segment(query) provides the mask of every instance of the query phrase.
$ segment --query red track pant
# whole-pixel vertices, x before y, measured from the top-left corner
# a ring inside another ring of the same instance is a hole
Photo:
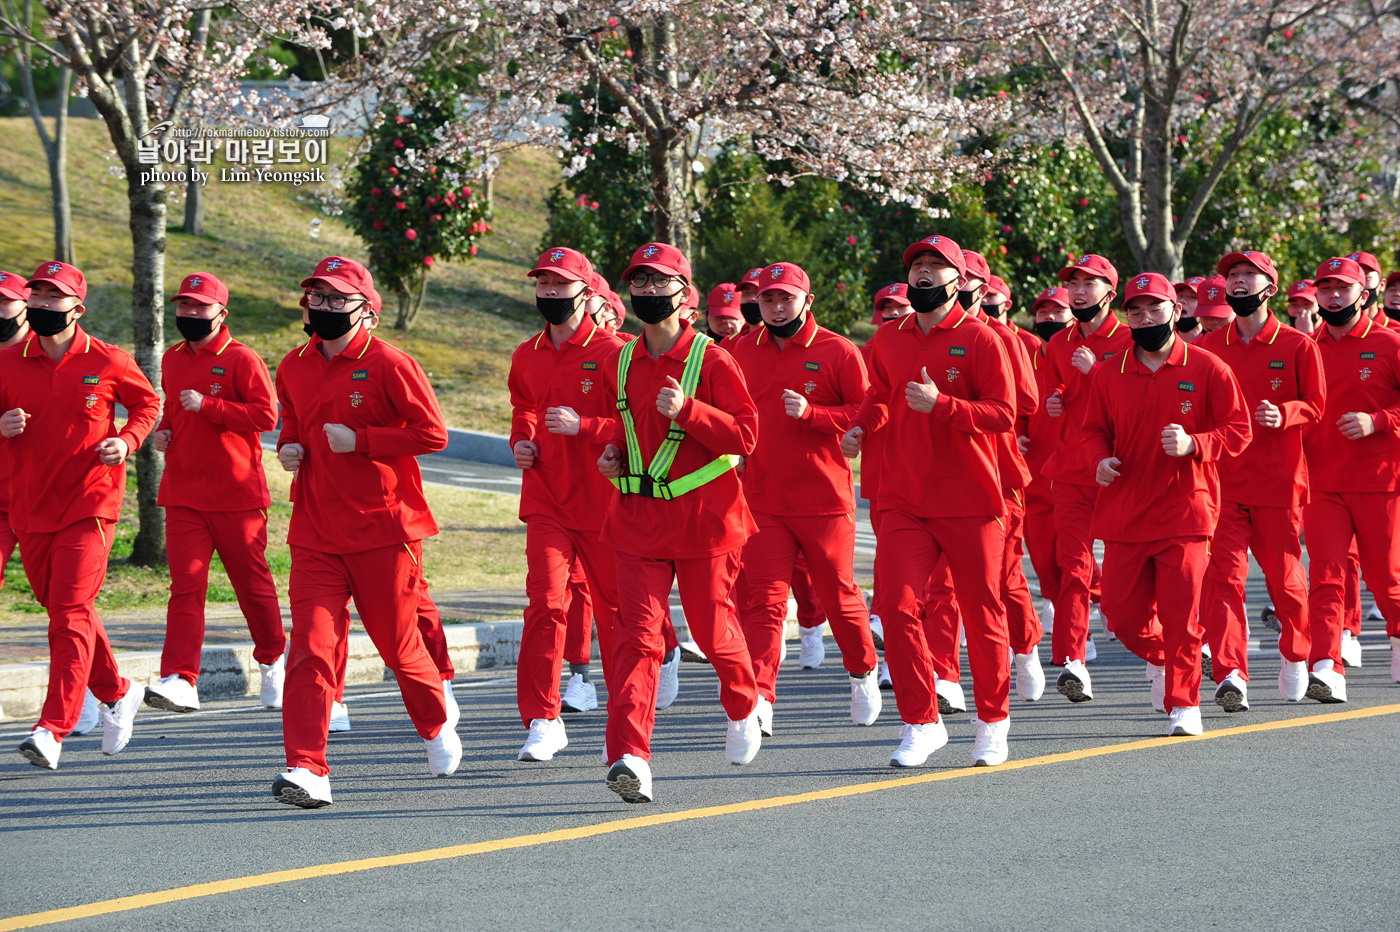
[[[1345,585],[1345,604],[1344,629],[1355,637],[1361,635],[1363,616],[1361,600],[1360,562],[1357,542],[1353,539],[1348,557]]]
[[[1057,532],[1054,515],[1054,504],[1050,481],[1037,477],[1027,486],[1023,533],[1025,546],[1037,577],[1042,598],[1053,604],[1058,596],[1061,574],[1057,556]]]
[[[809,568],[809,563],[804,552],[798,551],[791,580],[791,592],[797,606],[796,616],[801,628],[806,629],[821,627],[828,620],[817,590],[813,584]],[[853,567],[854,530],[852,526],[852,545],[851,562]],[[738,603],[741,613],[746,603]]]
[[[293,625],[286,669],[283,714],[285,750],[288,768],[304,767],[321,776],[329,773],[325,755],[330,708],[337,688],[336,651],[348,628],[347,600],[353,598],[362,623],[388,668],[394,673],[408,713],[421,738],[434,739],[447,719],[442,679],[425,646],[417,625],[422,556],[421,541],[349,554],[333,554],[293,545],[289,590]]]
[[[1311,633],[1309,664],[1325,659],[1333,659],[1335,671],[1344,671],[1339,647],[1344,620],[1345,583],[1348,572],[1348,557],[1354,538],[1364,579],[1385,619],[1388,636],[1400,636],[1400,522],[1400,492],[1337,492],[1313,491],[1303,513],[1309,556],[1309,596],[1308,617]]]
[[[741,609],[744,635],[761,695],[773,702],[776,697],[775,689],[790,587],[795,589],[795,563],[803,555],[812,574],[809,582],[821,604],[834,606],[830,619],[833,635],[841,651],[845,668],[851,675],[862,676],[878,666],[865,600],[855,582],[853,566],[855,537],[853,516],[846,514],[806,516],[777,516],[754,512],[758,530],[742,550],[749,600]]]
[[[450,657],[439,610],[430,594],[426,577],[421,577],[418,589],[417,626],[426,648],[442,680],[449,681],[455,679],[455,670]],[[336,631],[344,631],[346,636],[338,637],[335,649],[336,683],[335,701],[343,702],[348,661],[348,637],[350,621],[349,603],[347,599],[344,609],[344,619],[337,621]]]
[[[0,590],[4,585],[5,571],[17,545],[17,536],[10,524],[9,517],[6,512],[0,511]]]
[[[1113,630],[1127,649],[1150,664],[1166,667],[1166,709],[1198,706],[1202,676],[1201,659],[1202,629],[1196,617],[1202,584],[1210,556],[1208,538],[1177,538],[1147,542],[1106,542],[1102,584],[1102,610],[1113,619]]]
[[[654,559],[617,552],[618,609],[613,632],[606,739],[609,762],[616,762],[624,753],[650,760],[660,664],[663,656],[663,625],[670,618],[669,597],[673,581],[678,583],[680,598],[691,636],[714,666],[719,679],[721,703],[729,720],[744,720],[755,708],[758,695],[753,666],[732,599],[735,577],[740,567],[740,550],[711,557],[672,560]]]
[[[1308,587],[1301,561],[1302,508],[1260,506],[1223,502],[1219,521],[1210,546],[1210,559],[1202,588],[1200,618],[1212,655],[1213,678],[1218,684],[1235,669],[1248,681],[1247,640],[1248,623],[1245,613],[1245,586],[1248,575],[1248,557],[1251,550],[1264,573],[1266,586],[1282,629],[1278,648],[1286,661],[1307,661],[1309,652]]]
[[[923,597],[931,574],[942,556],[947,557],[955,592],[967,626],[969,660],[973,677],[974,697],[980,719],[991,723],[1009,717],[1009,643],[1005,610],[1000,598],[1004,541],[1004,517],[926,518],[888,509],[884,512],[875,563],[881,603],[887,614],[883,617],[887,658],[902,721],[908,724],[927,724],[938,720],[933,660],[925,634]]]
[[[527,728],[533,719],[557,719],[561,712],[560,681],[567,630],[570,570],[576,560],[583,564],[597,625],[604,678],[610,683],[609,672],[617,598],[616,562],[610,549],[598,541],[597,531],[572,531],[538,515],[527,519],[526,546],[527,571],[526,590],[528,598],[517,669],[517,700],[522,721]]]
[[[1020,490],[1009,490],[1005,496],[1007,533],[1004,537],[1001,598],[1006,611],[1009,642],[1014,654],[1028,654],[1038,646],[1044,634],[1022,566],[1024,552],[1022,541],[1024,511]],[[935,673],[939,678],[955,682],[960,679],[960,632],[962,621],[945,554],[930,577],[925,597],[925,636],[933,658]]]
[[[202,646],[205,632],[205,608],[211,558],[214,552],[219,553],[254,642],[253,658],[260,664],[271,664],[284,654],[286,641],[276,589],[265,556],[267,541],[267,516],[262,509],[228,512],[201,511],[184,507],[166,507],[167,555],[171,579],[165,638],[161,662],[161,677],[178,674],[193,685],[199,676]]]
[[[1060,570],[1059,590],[1054,600],[1055,614],[1052,636],[1052,664],[1063,665],[1071,660],[1084,661],[1089,628],[1090,595],[1094,578],[1095,562],[1090,524],[1099,488],[1063,483],[1055,483],[1053,487],[1056,559]]]
[[[47,609],[50,664],[47,694],[37,727],[46,728],[61,742],[79,721],[87,689],[101,702],[114,703],[125,695],[131,682],[121,675],[94,602],[105,579],[115,523],[88,517],[52,533],[16,532],[24,566],[35,599]]]
[[[575,559],[570,568],[567,590],[566,607],[567,618],[564,659],[569,664],[590,664],[593,630],[593,617],[592,602],[587,583],[587,575],[580,560]]]

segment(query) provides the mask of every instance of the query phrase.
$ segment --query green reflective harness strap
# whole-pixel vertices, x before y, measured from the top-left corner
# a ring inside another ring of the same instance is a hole
[[[670,500],[705,484],[737,465],[739,457],[732,455],[722,455],[699,469],[673,481],[668,481],[667,476],[686,434],[676,422],[672,421],[665,438],[647,467],[643,468],[641,450],[626,393],[626,380],[637,339],[624,345],[619,355],[617,382],[618,386],[617,406],[623,421],[627,447],[628,463],[627,475],[613,480],[614,485],[624,494],[638,494]],[[683,396],[692,399],[698,387],[704,355],[707,347],[713,340],[706,335],[697,333],[687,354],[680,382]]]

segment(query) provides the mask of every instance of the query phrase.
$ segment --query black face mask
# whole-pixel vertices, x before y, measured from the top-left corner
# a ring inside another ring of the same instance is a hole
[[[186,341],[193,343],[204,339],[214,332],[215,319],[210,319],[194,317],[177,316],[176,321],[177,330]]]
[[[19,329],[25,318],[19,314],[11,318],[0,319],[0,342],[7,342],[15,336]]]
[[[1360,313],[1359,301],[1354,301],[1353,303],[1337,311],[1333,311],[1320,308],[1319,313],[1323,321],[1330,326],[1337,327],[1345,326]]]
[[[776,326],[768,323],[765,321],[764,325],[772,336],[782,339],[786,339],[790,338],[798,332],[805,323],[805,313],[781,325]]]
[[[928,313],[946,305],[953,296],[955,284],[953,283],[927,288],[921,288],[912,286],[908,287],[908,297],[913,308],[916,313]]]
[[[975,291],[967,290],[957,292],[957,304],[964,310],[972,310],[976,295]]]
[[[301,326],[307,336],[311,336],[315,334],[315,330],[313,326],[309,323],[305,323]]]
[[[632,294],[631,301],[633,311],[639,319],[648,324],[657,324],[675,314],[678,309],[674,302],[675,295],[640,295]]]
[[[309,326],[314,334],[318,336],[324,341],[333,341],[345,336],[353,328],[352,312],[338,312],[323,310],[315,308],[308,308]]]
[[[1068,327],[1068,322],[1062,321],[1049,320],[1035,322],[1033,326],[1034,332],[1043,340],[1047,342],[1057,333]]]
[[[1080,323],[1086,323],[1090,322],[1100,313],[1103,308],[1103,302],[1102,299],[1099,303],[1081,308],[1071,307],[1072,314]]]
[[[1171,322],[1164,323],[1130,330],[1136,345],[1148,352],[1156,352],[1166,345],[1172,334],[1173,326]]]
[[[578,307],[578,296],[564,297],[542,297],[536,296],[537,309],[550,324],[561,325],[574,315]]]
[[[26,311],[26,318],[31,328],[40,336],[51,337],[63,332],[69,325],[69,312],[29,307]]]
[[[1368,310],[1377,303],[1378,297],[1378,289],[1372,289],[1367,292],[1367,297],[1361,302],[1361,310]]]
[[[1178,332],[1187,333],[1194,331],[1199,327],[1199,320],[1194,317],[1182,317],[1176,321],[1175,328]]]
[[[761,308],[758,302],[742,302],[740,305],[741,312],[746,322],[751,326],[755,326],[762,322]]]
[[[1385,307],[1383,310],[1387,317],[1393,321],[1400,322],[1400,308],[1395,308]],[[1,335],[0,339],[4,339]]]
[[[1253,314],[1265,305],[1266,299],[1262,293],[1238,296],[1227,294],[1226,299],[1228,304],[1237,315],[1248,316]]]
[[[997,319],[1003,318],[1001,312],[1004,305],[982,304],[981,309],[984,314],[990,318]]]

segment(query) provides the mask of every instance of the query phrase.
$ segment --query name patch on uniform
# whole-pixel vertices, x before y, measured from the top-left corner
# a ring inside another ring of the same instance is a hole
[[[809,361],[804,364],[805,369],[812,371],[819,371],[820,362]]]
[[[1376,354],[1373,352],[1364,352],[1360,354],[1360,358],[1366,360],[1373,360],[1376,358]]]
[[[957,346],[949,348],[949,355],[954,356],[965,357],[966,353],[966,349],[963,347],[955,347]]]
[[[1281,360],[1275,361],[1269,361],[1269,369],[1276,369],[1281,370],[1285,368],[1285,362]]]
[[[585,370],[590,371],[596,371],[598,368],[598,362],[583,362],[581,367]]]
[[[98,385],[100,382],[100,377],[96,376],[85,376],[83,379],[83,385]]]
[[[213,367],[211,371],[212,374],[222,376],[226,374],[226,371],[224,367]]]
[[[1114,352],[1104,352],[1101,357],[1102,360],[1106,360],[1112,357],[1117,354]]]
[[[368,376],[368,370],[357,370],[351,374],[351,380],[367,380]]]
[[[1178,384],[1179,390],[1191,392],[1194,392],[1194,383],[1183,381]]]

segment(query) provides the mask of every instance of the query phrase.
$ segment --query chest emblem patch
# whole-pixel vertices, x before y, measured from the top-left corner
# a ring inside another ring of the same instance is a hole
[[[586,394],[590,392],[594,385],[593,379],[582,379],[580,385],[582,392]]]
[[[85,396],[85,407],[88,409],[93,409],[99,400],[99,397],[95,394],[89,394]]]
[[[810,395],[815,391],[817,384],[812,381],[807,381],[803,387],[806,394]]]
[[[1181,401],[1181,412],[1184,414],[1189,413],[1193,407],[1193,402],[1190,400]]]
[[[353,408],[358,408],[363,403],[364,397],[360,392],[352,392],[349,396],[350,403]]]
[[[1272,391],[1278,391],[1281,387],[1283,383],[1281,378],[1273,378],[1270,383]]]
[[[221,383],[210,383],[209,394],[217,396],[221,393],[222,389]]]
[[[1368,367],[1364,367],[1359,370],[1359,376],[1362,381],[1368,380],[1372,374],[1372,370]]]
[[[946,379],[949,383],[955,382],[960,375],[960,370],[955,367],[950,367],[945,371]]]

